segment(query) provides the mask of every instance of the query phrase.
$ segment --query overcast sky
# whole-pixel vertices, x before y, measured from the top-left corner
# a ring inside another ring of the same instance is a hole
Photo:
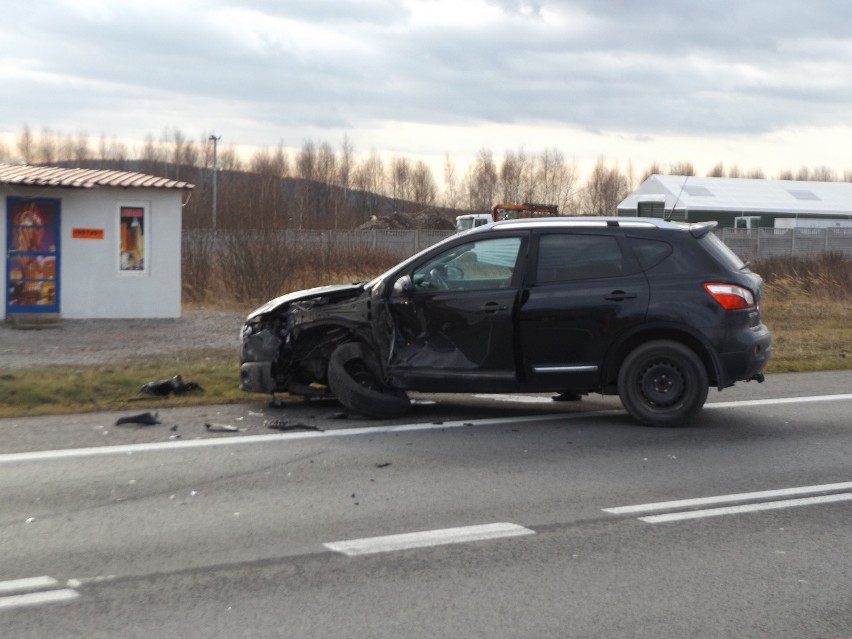
[[[307,139],[339,146],[346,135],[358,153],[381,152],[440,161],[447,152],[462,164],[485,147],[499,159],[507,149],[535,152],[555,147],[583,167],[602,157],[641,172],[652,160],[664,164],[690,160],[702,174],[719,161],[745,169],[761,166],[770,176],[783,168],[828,166],[840,172],[852,168],[852,3],[822,0],[539,0],[4,0],[0,34],[0,132],[17,134],[26,123],[35,134],[46,128],[73,136],[80,132],[139,140],[177,128],[194,140],[215,132],[222,144],[300,147]]]

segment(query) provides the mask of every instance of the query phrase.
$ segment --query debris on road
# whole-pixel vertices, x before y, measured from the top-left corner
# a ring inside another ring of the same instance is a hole
[[[162,423],[159,419],[156,413],[147,412],[135,415],[122,417],[117,420],[115,424],[117,426],[125,424],[136,424],[148,426],[160,424]]]
[[[310,430],[322,432],[324,430],[316,426],[306,424],[299,422],[289,422],[285,420],[276,419],[272,420],[268,420],[264,423],[267,428],[281,431],[302,430]]]
[[[205,423],[206,431],[213,432],[242,432],[246,431],[246,428],[239,428],[228,424],[214,423]]]
[[[165,397],[171,394],[181,394],[196,391],[204,391],[197,382],[184,382],[181,375],[179,374],[171,378],[150,382],[141,387],[140,392],[147,394],[161,397]]]

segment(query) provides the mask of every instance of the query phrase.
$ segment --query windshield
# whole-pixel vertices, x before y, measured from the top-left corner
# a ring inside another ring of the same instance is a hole
[[[473,227],[474,222],[473,218],[458,218],[456,224],[457,230],[467,230]]]
[[[404,260],[378,276],[375,278],[365,283],[365,289],[371,289],[376,286],[382,281],[391,273],[415,261],[424,254],[444,244],[446,244],[458,239],[459,235],[452,235]]]

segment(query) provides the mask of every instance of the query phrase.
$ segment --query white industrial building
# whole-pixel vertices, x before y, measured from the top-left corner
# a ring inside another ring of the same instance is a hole
[[[6,249],[6,260],[0,260],[0,279],[7,285],[0,309],[0,318],[9,321],[32,319],[149,318],[175,318],[181,315],[181,247],[182,203],[194,185],[144,174],[117,171],[0,164],[0,203],[6,215],[0,227],[0,242]]]
[[[776,226],[775,220],[781,218],[836,220],[852,220],[852,183],[682,176],[652,175],[617,206],[618,215],[627,216],[669,217],[674,220],[694,222],[717,220],[721,228],[730,227],[753,228]]]

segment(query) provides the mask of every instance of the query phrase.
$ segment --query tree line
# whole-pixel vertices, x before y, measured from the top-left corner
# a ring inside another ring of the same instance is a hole
[[[0,162],[131,170],[196,184],[184,208],[184,226],[193,228],[272,228],[343,229],[356,227],[373,217],[395,213],[442,212],[449,219],[458,213],[488,211],[498,202],[537,202],[557,205],[563,214],[607,215],[615,212],[617,204],[651,174],[697,175],[691,161],[663,166],[655,162],[637,175],[630,164],[623,168],[600,157],[584,180],[580,179],[575,161],[569,161],[557,147],[534,152],[522,148],[506,151],[499,160],[489,149],[481,149],[467,166],[460,166],[448,155],[444,157],[440,189],[432,168],[424,161],[401,156],[383,157],[376,150],[359,157],[348,137],[336,148],[326,141],[307,140],[293,153],[283,146],[258,148],[247,157],[242,157],[233,145],[216,145],[216,210],[214,215],[214,139],[208,132],[193,140],[178,129],[165,129],[157,139],[149,133],[140,145],[132,147],[115,137],[92,138],[83,132],[70,136],[45,128],[35,134],[26,124],[15,138],[14,149],[0,142]],[[781,172],[776,179],[826,181],[852,181],[852,169],[840,176],[829,167],[803,168]],[[743,170],[719,163],[707,175],[711,177],[766,178],[760,169]]]

